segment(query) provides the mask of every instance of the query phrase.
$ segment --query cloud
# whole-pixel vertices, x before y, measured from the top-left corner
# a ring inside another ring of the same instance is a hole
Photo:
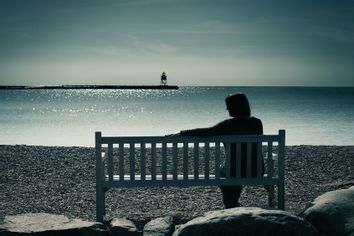
[[[121,48],[110,46],[108,47],[92,47],[88,48],[88,51],[92,52],[101,56],[116,57],[125,57],[131,55],[131,51],[129,49],[125,48]]]
[[[139,61],[138,57],[143,60],[148,58],[151,59],[163,56],[170,57],[176,54],[180,51],[179,47],[171,43],[168,43],[160,39],[148,39],[140,37],[133,35],[125,35],[125,42],[123,43],[124,47],[117,43],[116,45],[112,44],[107,46],[88,47],[88,51],[97,54],[102,57],[116,58],[117,59],[127,60],[127,59],[131,60],[136,59]]]

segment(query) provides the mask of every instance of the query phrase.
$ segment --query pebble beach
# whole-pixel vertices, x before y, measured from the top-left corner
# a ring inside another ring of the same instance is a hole
[[[62,214],[71,218],[78,218],[95,222],[95,196],[95,149],[88,147],[59,147],[15,145],[0,145],[0,219],[7,215],[14,215],[24,213],[35,213],[42,212],[56,214]],[[298,214],[314,199],[325,192],[348,187],[354,185],[354,146],[286,146],[285,186],[286,192],[285,199],[286,210],[292,213]],[[147,188],[117,189],[109,190],[106,195],[107,217],[127,218],[135,222],[140,227],[149,220],[163,216],[174,216],[183,222],[209,211],[223,209],[221,193],[217,187],[190,187],[186,188],[174,187],[166,187],[162,188]],[[262,187],[245,187],[240,200],[242,206],[250,206],[267,207],[267,191]]]

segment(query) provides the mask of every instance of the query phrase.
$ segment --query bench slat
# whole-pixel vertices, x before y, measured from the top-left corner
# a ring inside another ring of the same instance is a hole
[[[173,155],[172,153],[173,157],[172,156],[173,160],[173,179],[177,179],[178,164],[177,153],[178,149],[177,148],[177,143],[173,143]]]
[[[257,145],[257,177],[260,178],[262,177],[263,169],[263,163],[262,146],[262,142],[258,142]]]
[[[247,167],[246,176],[247,178],[251,178],[252,176],[252,165],[253,165],[252,161],[253,155],[252,150],[253,152],[252,147],[252,143],[249,143],[248,141],[247,146]]]
[[[194,143],[194,175],[195,179],[198,179],[199,175],[199,143]]]
[[[113,166],[114,168],[113,161],[113,144],[109,144],[108,147],[108,169],[109,179],[112,180],[113,180]]]
[[[226,154],[225,167],[226,177],[229,178],[231,174],[230,165],[231,167],[231,143],[227,143],[225,144]]]
[[[123,180],[124,172],[125,172],[124,169],[124,143],[119,143],[119,174]]]
[[[215,144],[215,174],[217,181],[220,177],[220,144],[221,143],[217,142]]]
[[[146,154],[145,143],[141,143],[141,155],[140,159],[141,163],[140,162],[141,170],[141,179],[144,180],[145,180],[146,170]]]
[[[237,178],[241,178],[241,159],[242,161],[241,154],[241,143],[237,143],[236,146],[236,176]]]
[[[273,176],[273,167],[274,169],[273,164],[273,142],[268,142],[267,156],[267,160],[268,176],[269,177]]]
[[[167,143],[162,143],[162,172],[163,180],[166,180],[167,172]]]
[[[134,180],[135,176],[135,145],[134,143],[130,143],[130,154],[129,158],[130,164],[130,175],[132,180]]]
[[[187,142],[184,142],[183,145],[183,171],[184,179],[188,179],[188,149],[189,147]]]
[[[205,175],[205,179],[208,180],[209,178],[210,161],[210,147],[209,142],[206,142],[205,145],[205,169],[204,171]]]
[[[156,160],[156,145],[157,144],[153,143],[151,145],[151,156],[152,160],[151,163],[151,167],[152,179],[155,180],[156,180],[156,163],[157,165]]]

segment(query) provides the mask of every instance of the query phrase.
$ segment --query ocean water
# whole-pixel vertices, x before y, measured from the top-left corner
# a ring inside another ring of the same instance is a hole
[[[104,135],[162,135],[179,132],[179,130],[211,126],[229,117],[225,107],[224,98],[229,94],[243,91],[248,97],[251,105],[252,115],[262,119],[265,134],[277,133],[279,129],[286,129],[286,145],[308,144],[315,145],[354,145],[354,88],[293,87],[182,87],[178,90],[28,90],[0,90],[0,144],[56,145],[61,146],[94,146],[94,131],[102,131]]]

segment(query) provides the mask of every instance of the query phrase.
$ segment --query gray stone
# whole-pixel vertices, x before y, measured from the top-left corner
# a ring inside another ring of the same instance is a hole
[[[0,236],[11,235],[47,235],[51,236],[68,235],[73,235],[77,236],[81,235],[96,236],[104,236],[108,235],[109,231],[107,227],[103,224],[96,222],[92,222],[84,221],[77,219],[69,219],[62,215],[56,215],[44,213],[26,213],[28,214],[23,214],[11,216],[6,216],[0,226]]]
[[[350,187],[352,188],[339,190],[328,192],[316,198],[310,207],[305,210],[302,215],[305,219],[315,226],[319,232],[324,234],[328,236],[339,236],[354,235],[354,187]]]
[[[135,224],[131,221],[127,219],[121,218],[115,218],[111,220],[110,225],[110,235],[113,236],[136,236],[140,235]]]
[[[173,235],[176,236],[185,236],[189,235],[198,236],[228,236],[232,235],[243,236],[254,236],[258,235],[267,236],[317,236],[319,235],[317,231],[311,224],[296,216],[284,211],[276,210],[267,210],[259,208],[249,208],[241,207],[239,208],[235,208],[210,212],[201,217],[196,218],[177,228]]]
[[[175,226],[173,217],[169,216],[165,217],[163,217],[155,219],[147,223],[144,227],[143,232],[143,236],[170,236],[173,234]]]

